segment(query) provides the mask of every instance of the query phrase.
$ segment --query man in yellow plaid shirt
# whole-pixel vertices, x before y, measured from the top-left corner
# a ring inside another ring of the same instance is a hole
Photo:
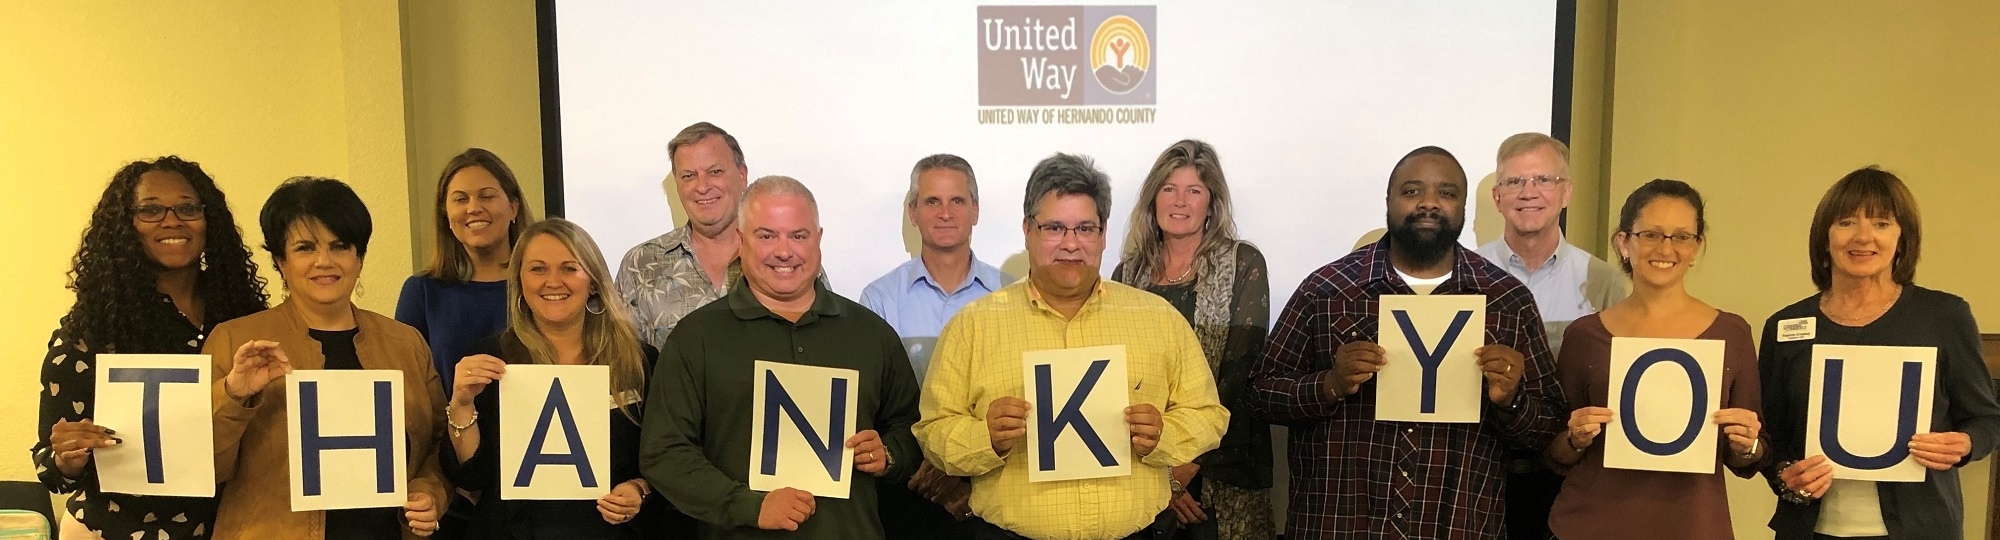
[[[1154,540],[1170,538],[1177,522],[1164,509],[1179,487],[1171,484],[1170,470],[1216,447],[1228,423],[1229,412],[1221,405],[1202,350],[1189,324],[1165,300],[1145,291],[1099,278],[1110,204],[1109,179],[1086,158],[1059,153],[1037,164],[1028,182],[1023,227],[1030,259],[1029,277],[964,307],[943,329],[919,401],[922,418],[913,428],[928,460],[951,475],[973,477],[971,528],[975,539],[1094,540]],[[1132,440],[1131,473],[1124,476],[1030,483],[1026,430],[1031,407],[1023,397],[1022,364],[1024,352],[1120,344],[1126,346],[1130,406],[1123,410]]]

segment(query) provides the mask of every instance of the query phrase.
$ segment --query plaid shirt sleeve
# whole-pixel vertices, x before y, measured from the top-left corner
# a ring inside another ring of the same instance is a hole
[[[1323,320],[1332,307],[1323,289],[1327,281],[1317,274],[1310,277],[1290,299],[1272,328],[1266,353],[1253,364],[1250,380],[1252,389],[1251,405],[1274,423],[1295,423],[1329,418],[1337,413],[1343,400],[1333,398],[1325,393],[1328,378],[1333,377],[1333,351],[1338,347]]]
[[[1486,422],[1509,446],[1525,450],[1543,450],[1564,427],[1568,409],[1556,373],[1554,357],[1548,345],[1545,329],[1530,290],[1510,278],[1488,285],[1489,343],[1505,345],[1522,354],[1525,360],[1524,373],[1517,396],[1516,406],[1512,411],[1487,403],[1494,410],[1485,416]]]

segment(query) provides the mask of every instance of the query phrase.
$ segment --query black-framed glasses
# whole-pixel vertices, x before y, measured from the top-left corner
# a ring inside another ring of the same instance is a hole
[[[170,211],[182,221],[194,221],[202,219],[204,215],[205,206],[198,202],[186,202],[171,207],[154,204],[147,204],[136,207],[134,211],[136,217],[140,222],[155,223],[164,221],[166,215]]]
[[[1104,231],[1103,227],[1095,223],[1086,222],[1072,227],[1053,222],[1036,222],[1035,228],[1038,232],[1042,240],[1051,242],[1060,240],[1073,231],[1080,239],[1093,240],[1101,236]]]
[[[1567,180],[1564,176],[1535,175],[1530,177],[1521,177],[1521,176],[1501,178],[1496,181],[1496,188],[1502,192],[1517,192],[1528,186],[1532,186],[1538,191],[1545,191],[1551,187]]]
[[[1689,246],[1697,243],[1702,239],[1699,235],[1683,232],[1667,234],[1656,231],[1647,230],[1631,233],[1642,247],[1649,247],[1656,246],[1665,241],[1670,241],[1676,246]]]

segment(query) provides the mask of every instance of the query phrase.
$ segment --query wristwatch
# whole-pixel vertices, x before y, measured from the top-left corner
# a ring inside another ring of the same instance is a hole
[[[1168,485],[1169,485],[1171,496],[1176,498],[1182,495],[1186,492],[1185,486],[1178,480],[1170,477]]]

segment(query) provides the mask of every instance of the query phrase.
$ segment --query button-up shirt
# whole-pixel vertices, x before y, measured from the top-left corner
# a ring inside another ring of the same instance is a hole
[[[641,243],[627,252],[621,262],[615,282],[620,294],[630,305],[632,318],[639,336],[647,344],[662,348],[667,336],[683,317],[698,308],[720,298],[727,291],[718,291],[698,261],[690,244],[691,226],[682,225],[658,237]],[[732,259],[724,283],[735,284],[741,274],[740,262]]]
[[[766,309],[739,279],[724,300],[699,308],[685,317],[661,349],[643,420],[640,455],[642,475],[678,509],[704,522],[697,537],[704,539],[785,539],[866,540],[883,538],[877,511],[875,481],[903,483],[922,461],[909,427],[917,420],[917,383],[893,329],[868,310],[816,283],[814,304],[794,323]],[[748,489],[752,441],[753,419],[755,360],[858,370],[855,430],[876,430],[892,463],[882,478],[854,473],[847,498],[818,497],[814,513],[794,532],[761,530],[756,527],[765,493]]]
[[[1000,270],[980,261],[975,257],[965,278],[951,291],[944,290],[920,258],[913,258],[865,287],[860,297],[859,302],[888,321],[902,339],[919,380],[924,377],[938,336],[947,321],[967,304],[1011,282]]]
[[[1210,371],[1198,341],[1187,321],[1158,295],[1103,279],[1074,317],[1065,318],[1036,294],[1030,281],[1024,279],[969,304],[945,325],[921,398],[922,418],[914,429],[929,459],[948,474],[973,477],[971,509],[986,522],[1027,537],[1042,540],[1105,540],[1125,537],[1151,524],[1169,502],[1169,471],[1216,447],[1228,423],[1229,411],[1220,404]],[[1076,480],[1029,483],[1028,451],[1018,448],[1001,457],[992,448],[985,419],[990,403],[1001,397],[1025,397],[1022,364],[1025,352],[1104,345],[1126,345],[1130,404],[1152,404],[1162,411],[1163,430],[1157,448],[1142,458],[1133,455],[1130,475]]]
[[[1543,449],[1562,427],[1567,414],[1540,318],[1529,290],[1499,267],[1458,246],[1451,277],[1432,294],[1478,294],[1487,297],[1484,343],[1508,345],[1525,356],[1524,376],[1512,412],[1487,402],[1480,423],[1424,423],[1375,420],[1376,382],[1370,379],[1353,394],[1334,400],[1324,390],[1338,346],[1355,341],[1378,342],[1378,300],[1381,295],[1414,293],[1391,267],[1387,239],[1358,250],[1312,273],[1289,301],[1273,329],[1266,355],[1252,370],[1253,404],[1274,422],[1290,425],[1289,456],[1291,496],[1287,536],[1295,540],[1364,536],[1379,538],[1505,538],[1503,449]]]
[[[1532,272],[1526,261],[1500,238],[1479,247],[1476,253],[1501,267],[1508,273],[1525,284],[1532,293],[1538,308],[1545,322],[1569,322],[1608,307],[1606,299],[1593,299],[1586,285],[1593,278],[1591,265],[1608,265],[1562,238],[1558,238],[1558,248]],[[1608,300],[1614,301],[1625,296],[1627,288],[1616,275],[1598,277],[1614,288]]]

